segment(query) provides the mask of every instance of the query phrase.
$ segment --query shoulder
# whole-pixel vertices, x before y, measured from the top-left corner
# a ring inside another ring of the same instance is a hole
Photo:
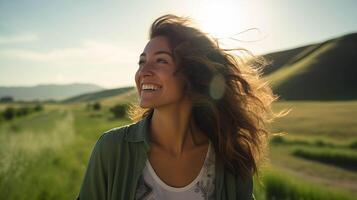
[[[117,127],[112,128],[103,132],[97,141],[98,144],[102,146],[107,148],[116,147],[124,142],[126,142],[128,137],[136,133],[137,132],[140,125],[140,121],[138,122],[136,122],[129,124],[123,126]]]
[[[140,120],[140,121],[119,127],[112,128],[102,133],[94,146],[92,156],[96,160],[106,166],[109,163],[117,163],[118,159],[122,162],[126,162],[129,158],[130,159],[133,153],[140,149],[144,146],[146,147],[145,143],[138,142],[141,141],[145,141],[145,137],[147,125],[144,120]]]
[[[98,140],[99,142],[107,144],[112,143],[119,143],[123,141],[127,131],[129,125],[124,125],[124,126],[112,128],[103,132],[101,136],[100,136]]]

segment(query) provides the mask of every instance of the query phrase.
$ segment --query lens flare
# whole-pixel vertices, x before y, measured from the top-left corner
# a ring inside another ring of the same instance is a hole
[[[209,90],[210,95],[213,99],[218,100],[222,98],[224,94],[226,85],[225,82],[225,78],[220,74],[216,74],[213,78],[210,83]]]

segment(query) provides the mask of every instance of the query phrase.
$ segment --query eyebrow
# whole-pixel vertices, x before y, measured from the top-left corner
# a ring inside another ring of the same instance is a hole
[[[166,54],[172,57],[172,54],[170,52],[164,51],[158,51],[153,54],[155,55],[162,54]],[[146,56],[146,53],[142,53],[141,52],[140,57],[142,56]]]

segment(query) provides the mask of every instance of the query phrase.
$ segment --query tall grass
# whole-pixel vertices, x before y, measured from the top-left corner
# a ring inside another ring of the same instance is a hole
[[[325,163],[330,164],[344,168],[353,170],[357,170],[357,152],[353,152],[344,150],[334,149],[324,148],[320,149],[310,148],[296,148],[298,149],[293,150],[292,154],[295,156],[301,157],[307,159],[313,160]]]
[[[63,193],[64,190],[59,190],[63,184],[59,181],[66,172],[55,171],[52,167],[57,157],[57,153],[62,151],[64,147],[72,142],[74,138],[74,133],[72,125],[73,121],[73,117],[70,111],[66,110],[53,110],[38,115],[34,115],[23,120],[14,121],[1,127],[0,138],[0,155],[2,159],[0,161],[0,199],[50,199],[55,197],[54,193]],[[19,127],[15,130],[11,127]],[[54,187],[51,191],[48,187]]]
[[[264,176],[265,198],[267,200],[350,200],[355,199],[352,195],[338,190],[333,190],[325,188],[316,184],[310,183],[297,178],[291,175],[276,171],[269,170],[265,172]]]
[[[89,157],[91,151],[96,141],[101,134],[108,129],[126,124],[130,122],[128,119],[112,120],[109,115],[108,108],[104,109],[94,117],[93,112],[86,111],[80,107],[64,107],[58,106],[58,107],[39,114],[28,116],[22,119],[16,119],[0,126],[0,167],[0,199],[12,200],[65,199],[74,199],[78,193]]]

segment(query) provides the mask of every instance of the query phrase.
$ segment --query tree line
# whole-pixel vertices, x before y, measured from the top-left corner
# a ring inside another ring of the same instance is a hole
[[[42,111],[44,109],[43,105],[39,104],[37,104],[33,106],[25,106],[15,107],[9,106],[4,109],[0,114],[1,117],[0,122],[2,119],[7,121],[11,120],[16,117],[20,117],[25,116],[31,113],[36,112]]]

